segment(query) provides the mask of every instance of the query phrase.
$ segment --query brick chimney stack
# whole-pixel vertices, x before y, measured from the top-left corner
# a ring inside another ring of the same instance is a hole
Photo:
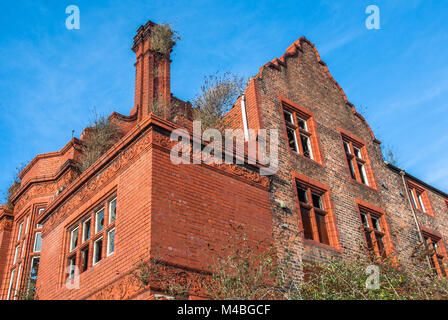
[[[170,80],[170,54],[162,54],[154,51],[151,45],[151,34],[153,29],[156,24],[149,20],[144,26],[140,26],[137,31],[132,48],[136,55],[135,101],[134,106],[130,115],[137,113],[139,122],[149,115],[150,111],[150,106],[155,105],[163,110],[163,116],[167,118],[171,101]]]

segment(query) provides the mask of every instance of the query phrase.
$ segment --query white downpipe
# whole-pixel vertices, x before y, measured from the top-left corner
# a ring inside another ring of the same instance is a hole
[[[246,110],[245,101],[245,94],[243,94],[241,100],[241,108],[243,124],[243,129],[244,133],[245,141],[249,141],[249,132],[248,127]]]

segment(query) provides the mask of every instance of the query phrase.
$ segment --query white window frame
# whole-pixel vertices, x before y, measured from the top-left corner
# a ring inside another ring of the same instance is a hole
[[[115,251],[115,228],[112,229],[107,232],[107,257],[114,253]],[[110,250],[110,235],[113,231],[114,235],[114,249],[111,253]]]
[[[427,212],[426,211],[425,207],[423,203],[422,193],[420,193],[416,191],[418,200],[420,204],[421,208],[423,212]]]
[[[295,125],[294,122],[294,120],[293,113],[292,113],[287,110],[283,109],[284,113],[288,114],[289,120],[292,120],[290,121],[289,121],[285,119],[286,122],[291,124]]]
[[[287,124],[289,123],[295,126],[296,126],[294,119],[294,114],[289,111],[285,109],[283,109],[284,114],[286,113],[291,121],[287,121],[285,118],[286,126],[286,130],[290,129]],[[300,151],[298,143],[299,143],[295,128],[291,130],[293,130],[294,137],[294,141],[295,149],[297,150],[293,150],[294,152],[299,153],[300,153]],[[288,138],[288,131],[287,133],[287,140]],[[289,144],[289,140],[288,143],[288,145],[290,148]]]
[[[307,120],[306,120],[303,118],[299,116],[297,116],[297,125],[300,129],[299,121],[303,121],[304,123],[305,124],[303,129],[301,130],[306,130],[304,131],[308,132],[308,125]]]
[[[73,266],[76,267],[76,255],[77,254],[73,255],[68,258],[69,262],[69,267]],[[75,273],[75,268],[70,268],[69,274],[69,278],[71,281],[74,277]],[[73,264],[70,263],[73,261]]]
[[[21,239],[23,226],[23,222],[21,222],[19,226],[17,241],[19,241]]]
[[[20,248],[20,244],[16,246],[15,249],[14,253],[13,266],[16,263],[19,255]]]
[[[370,229],[370,225],[368,217],[368,215],[362,211],[360,213],[363,218],[364,216],[364,219],[361,219],[364,227],[367,228],[368,228]],[[367,224],[364,224],[365,223]]]
[[[365,164],[361,163],[358,163],[358,164],[361,168],[360,173],[363,177],[365,181],[365,183],[368,187],[369,185],[369,181],[367,177],[367,174],[365,168]]]
[[[75,227],[70,233],[70,252],[77,248],[78,247],[79,237],[79,227]],[[74,247],[74,235],[76,235],[76,244]]]
[[[40,261],[40,256],[33,256],[31,260],[30,269],[30,277],[32,273],[32,269],[33,265],[35,259],[39,259],[39,263]]]
[[[18,299],[17,298],[17,293],[20,282],[21,269],[22,265],[21,263],[18,267],[18,271],[17,275],[16,284],[14,292],[14,300]]]
[[[25,254],[25,250],[27,238],[26,237],[22,243],[22,245],[21,258],[23,258]]]
[[[85,220],[82,224],[82,243],[83,243],[88,240],[89,240],[92,235],[91,223],[91,219],[89,216],[89,218]],[[88,238],[85,238],[86,234],[86,225],[89,224],[89,231],[90,233]]]
[[[45,209],[46,208],[42,208],[38,209],[38,215],[40,215]],[[38,228],[38,229],[43,227],[43,225],[42,224],[38,224],[37,223],[36,228]]]
[[[98,217],[100,212],[103,211],[103,220],[104,220],[105,210],[103,206],[102,208],[98,210],[95,214],[95,234],[96,234],[104,229],[104,221],[103,222],[102,229],[100,230],[98,230],[99,223],[98,225],[99,220]]]
[[[29,226],[29,219],[30,221],[29,217],[29,215],[26,219],[27,223],[26,221],[25,236],[27,234]]]
[[[116,220],[117,204],[117,199],[116,197],[112,199],[109,202],[109,215],[108,219],[109,223],[110,224]],[[115,217],[113,221],[110,219],[112,218],[111,211],[112,203],[115,202]]]
[[[7,295],[6,300],[10,300],[11,293],[13,284],[14,282],[14,278],[16,269],[13,269],[11,272],[10,280],[9,284],[8,291]]]
[[[96,247],[97,242],[102,241],[103,241],[102,247],[104,246],[104,244],[103,237],[101,236],[93,242],[93,253],[92,266],[93,266],[100,262],[103,258],[101,252],[101,259],[97,261],[96,261],[97,245]],[[102,250],[102,248],[100,249]]]
[[[410,188],[409,191],[410,192],[412,201],[415,208],[419,208],[418,207],[415,197],[414,193],[414,189],[412,188]]]
[[[41,232],[36,232],[35,235],[33,247],[33,252],[40,252],[41,250],[43,248],[40,248],[40,250],[36,250],[36,246],[38,237],[38,234],[40,239],[41,239],[41,247],[42,247],[42,243]]]
[[[306,138],[306,141],[310,157],[308,157],[312,160],[314,160],[313,152],[311,144],[310,137],[304,134],[300,134],[301,138],[302,136]],[[306,125],[306,122],[305,123]]]

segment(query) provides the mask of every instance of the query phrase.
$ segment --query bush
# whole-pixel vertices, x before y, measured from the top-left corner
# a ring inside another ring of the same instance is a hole
[[[21,184],[21,180],[19,176],[19,175],[23,170],[26,166],[25,164],[21,164],[18,168],[17,166],[13,179],[13,183],[8,189],[5,193],[5,197],[6,207],[9,210],[13,210],[14,206],[11,200],[15,192],[20,188]]]
[[[177,31],[171,29],[170,25],[166,23],[161,24],[157,24],[152,28],[151,33],[151,46],[154,51],[163,55],[168,55],[177,42],[181,39]]]
[[[207,288],[210,299],[278,299],[301,300],[409,300],[448,299],[448,279],[442,279],[431,269],[423,269],[420,263],[423,254],[426,258],[430,253],[424,248],[416,248],[421,254],[415,264],[411,256],[411,266],[399,265],[394,257],[379,259],[373,259],[367,255],[363,256],[357,256],[352,260],[330,260],[320,263],[302,263],[301,267],[304,273],[302,279],[294,277],[295,271],[287,265],[291,259],[290,250],[286,250],[286,256],[279,262],[272,247],[260,251],[260,243],[250,243],[244,232],[240,229],[229,239],[228,252],[224,258],[219,259],[214,267],[215,272]],[[366,287],[372,272],[367,272],[368,267],[378,268],[378,289],[373,289]]]
[[[77,168],[82,172],[87,169],[99,158],[117,142],[120,140],[123,135],[118,126],[118,125],[112,122],[103,116],[99,116],[95,115],[92,125],[86,128],[86,136],[83,142],[82,153],[80,157],[80,161]]]
[[[194,120],[198,120],[202,122],[202,128],[204,129],[213,128],[223,132],[227,126],[225,119],[223,119],[223,115],[230,110],[236,100],[243,92],[245,86],[245,82],[243,78],[229,73],[225,73],[221,75],[217,72],[216,74],[205,77],[204,83],[201,87],[201,93],[196,96],[193,102],[194,109],[193,114]]]

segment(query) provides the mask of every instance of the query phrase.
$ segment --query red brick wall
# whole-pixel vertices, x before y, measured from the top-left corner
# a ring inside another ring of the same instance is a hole
[[[268,240],[265,245],[271,244],[271,222],[267,189],[259,186],[255,186],[217,170],[213,166],[201,165],[175,165],[170,162],[168,150],[164,149],[154,148],[153,153],[153,186],[151,224],[151,256],[164,259],[171,263],[203,270],[214,264],[213,253],[228,245],[230,237],[234,232],[232,227],[243,226],[245,232],[252,241]]]

